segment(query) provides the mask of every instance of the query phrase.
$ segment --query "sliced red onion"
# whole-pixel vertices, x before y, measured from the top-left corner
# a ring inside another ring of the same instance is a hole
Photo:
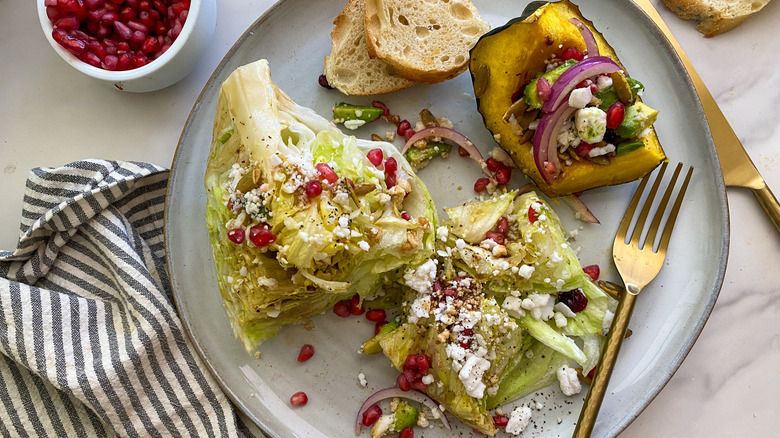
[[[418,131],[407,140],[401,152],[403,155],[417,141],[431,137],[439,137],[450,140],[459,146],[464,148],[468,152],[470,157],[478,163],[483,170],[483,173],[487,172],[484,164],[485,162],[483,156],[474,144],[464,135],[452,129],[444,127],[430,127]]]
[[[581,220],[585,222],[600,224],[600,222],[581,199],[576,195],[568,195],[561,198],[575,213],[577,213],[576,217]]]
[[[542,105],[542,112],[549,113],[555,111],[566,101],[570,92],[582,81],[588,78],[602,74],[611,73],[620,69],[616,63],[607,57],[599,56],[588,58],[575,64],[564,72],[552,86],[551,95],[550,99]]]
[[[419,403],[424,404],[432,411],[439,411],[439,416],[445,428],[450,430],[450,425],[444,413],[440,411],[438,403],[422,392],[415,390],[403,391],[396,387],[390,387],[378,391],[367,398],[362,405],[356,417],[355,430],[356,436],[360,435],[362,424],[361,422],[363,413],[370,407],[380,401],[391,398],[403,398],[415,401]]]
[[[572,17],[568,21],[575,25],[580,32],[585,42],[587,52],[589,57],[594,57],[600,55],[597,43],[594,36],[589,28],[576,17]]]
[[[566,105],[562,105],[553,113],[544,114],[540,120],[533,139],[533,152],[536,166],[546,183],[551,184],[558,174],[561,166],[557,154],[557,140],[558,134],[563,124],[577,109]]]
[[[551,87],[547,79],[541,76],[537,81],[537,93],[540,99],[544,102],[549,101],[551,94]]]

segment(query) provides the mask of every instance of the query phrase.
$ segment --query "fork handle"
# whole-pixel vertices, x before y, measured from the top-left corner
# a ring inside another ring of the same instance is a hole
[[[625,336],[636,299],[636,293],[629,293],[627,288],[621,295],[610,330],[607,336],[601,359],[597,367],[574,432],[573,438],[585,438],[590,437],[605,394],[612,373],[613,367]]]
[[[767,214],[777,230],[780,231],[780,203],[766,184],[765,183],[761,189],[753,189],[753,192],[760,204]]]

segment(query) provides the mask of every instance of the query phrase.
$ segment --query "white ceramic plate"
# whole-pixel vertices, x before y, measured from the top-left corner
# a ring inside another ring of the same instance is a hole
[[[328,117],[335,102],[369,103],[371,98],[348,98],[317,85],[324,56],[330,53],[331,22],[344,5],[344,0],[318,0],[315,8],[310,0],[285,0],[278,3],[247,30],[223,60],[204,89],[185,126],[173,164],[166,211],[166,245],[171,282],[183,325],[207,366],[233,402],[273,437],[350,436],[355,415],[362,401],[375,390],[392,385],[396,374],[382,355],[367,357],[356,353],[361,342],[373,333],[373,324],[358,316],[344,320],[329,313],[315,318],[316,329],[308,331],[292,326],[262,346],[260,358],[250,357],[233,337],[218,291],[204,216],[206,197],[202,183],[220,84],[235,68],[263,57],[269,60],[274,81],[296,101]],[[650,21],[630,1],[590,0],[580,7],[613,46],[629,71],[646,85],[645,102],[661,111],[655,128],[671,161],[695,165],[695,171],[668,253],[666,266],[656,280],[642,293],[631,324],[633,335],[625,342],[593,436],[616,436],[643,410],[675,372],[699,334],[713,306],[723,280],[728,246],[728,217],[723,180],[701,107],[681,64]],[[485,152],[495,145],[477,112],[468,73],[453,80],[432,86],[419,85],[395,94],[381,97],[395,113],[416,121],[418,111],[426,106],[436,115],[450,117],[456,128],[471,138]],[[568,228],[580,231],[575,244],[582,247],[580,257],[584,265],[598,263],[602,268],[602,278],[620,281],[611,263],[611,242],[636,184],[591,190],[582,197],[601,220],[601,226],[578,223],[564,205],[556,207]],[[454,154],[447,160],[441,160],[420,171],[440,208],[456,205],[473,198],[472,184],[479,176],[478,167]],[[533,436],[571,436],[585,392],[569,399],[553,388],[525,398],[545,405],[533,414]],[[526,3],[513,0],[474,0],[483,17],[496,27],[521,14]],[[289,396],[303,389],[310,397],[306,408],[290,408]],[[303,343],[315,345],[315,357],[302,365],[295,360]],[[387,131],[383,122],[374,122],[356,133],[363,136]],[[436,428],[417,431],[417,437],[454,436]],[[455,430],[462,436],[472,436],[471,429],[458,424]],[[358,372],[366,374],[368,387],[358,385]],[[512,178],[515,186],[525,182],[521,175]]]

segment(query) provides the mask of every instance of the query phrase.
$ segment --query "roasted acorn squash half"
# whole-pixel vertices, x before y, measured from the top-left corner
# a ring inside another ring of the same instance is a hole
[[[538,170],[533,153],[532,131],[521,132],[506,119],[510,107],[522,97],[523,87],[539,74],[546,71],[545,61],[560,55],[561,47],[574,47],[583,52],[587,47],[580,30],[568,20],[574,16],[588,27],[596,40],[600,54],[613,60],[625,72],[613,49],[589,21],[582,17],[578,7],[568,1],[564,0],[556,3],[532,2],[523,15],[484,35],[471,51],[470,67],[478,109],[483,117],[485,125],[502,148],[508,152],[521,171],[530,177],[545,194],[554,197],[566,195],[597,187],[624,183],[641,178],[667,159],[652,127],[642,138],[634,139],[632,146],[598,160],[585,157],[579,160],[564,160],[558,175],[548,183]],[[531,114],[519,113],[518,118]]]

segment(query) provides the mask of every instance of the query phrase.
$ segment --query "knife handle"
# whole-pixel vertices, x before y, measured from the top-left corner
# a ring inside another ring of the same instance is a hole
[[[767,214],[777,230],[780,231],[780,204],[777,199],[768,186],[765,183],[761,189],[753,189],[753,192],[759,203]]]

